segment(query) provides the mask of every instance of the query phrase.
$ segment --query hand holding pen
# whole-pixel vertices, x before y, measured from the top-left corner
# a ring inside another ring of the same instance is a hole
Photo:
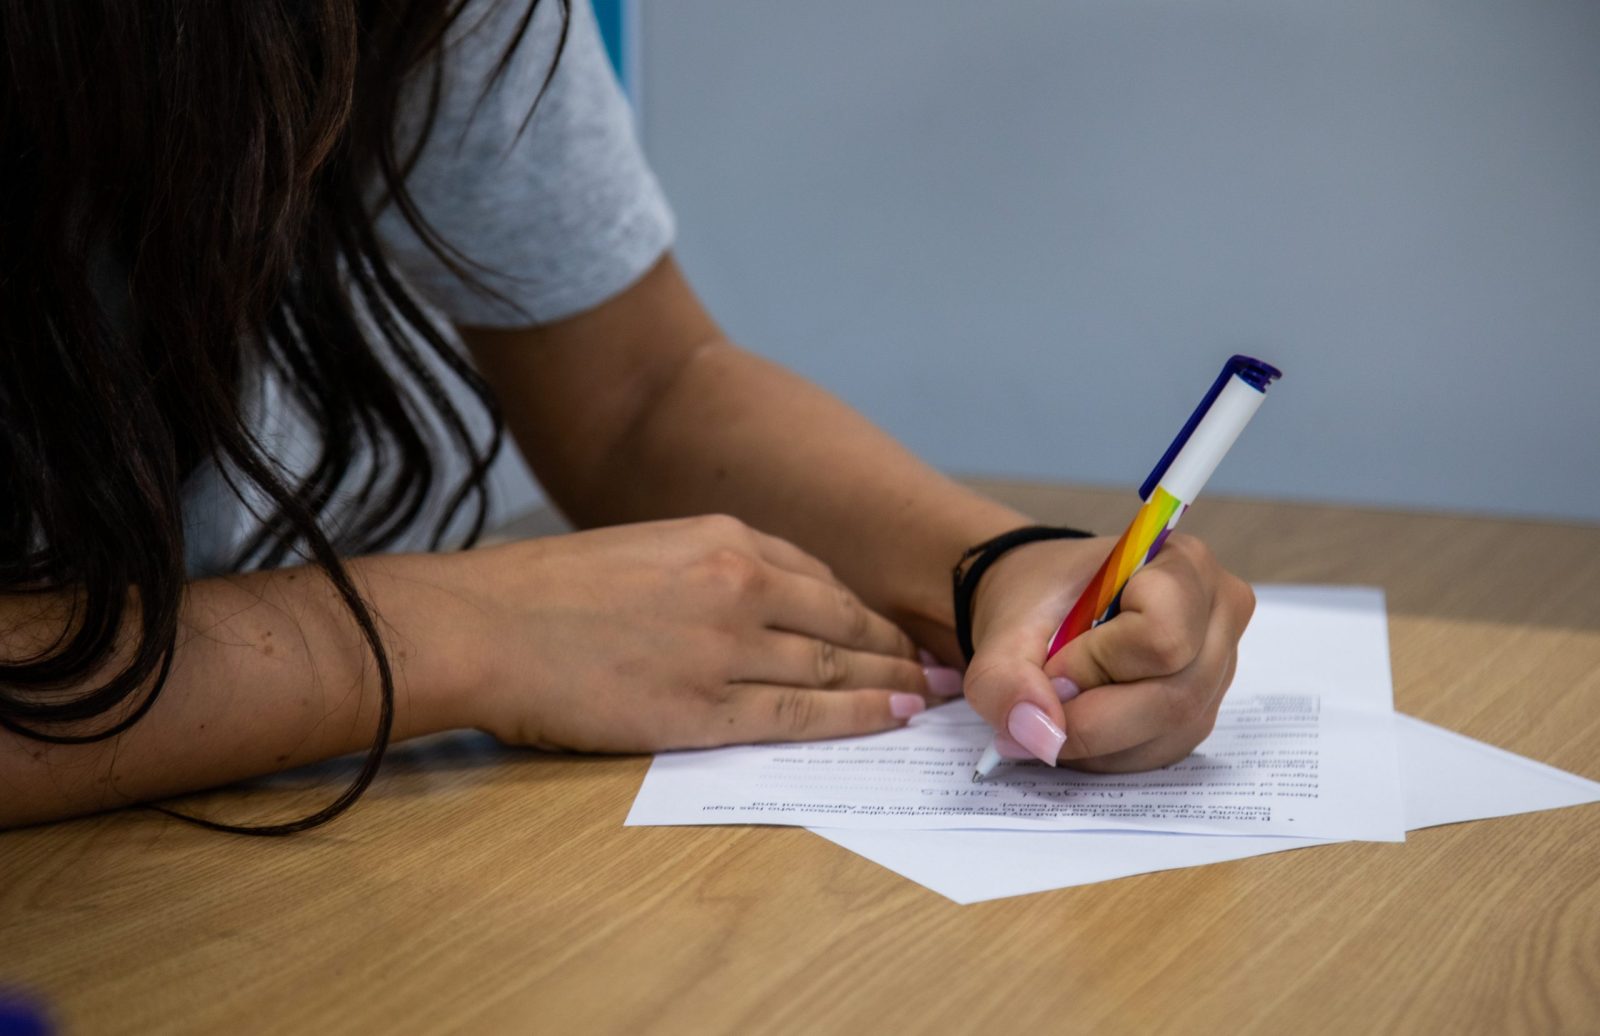
[[[1254,608],[1249,586],[1221,568],[1204,544],[1171,531],[1249,419],[1278,370],[1248,357],[1233,357],[1140,491],[1145,504],[1114,548],[1105,540],[1044,543],[1020,549],[996,562],[980,587],[972,618],[978,646],[966,676],[968,700],[999,732],[974,779],[991,770],[1001,757],[1069,760],[1082,769],[1116,771],[1153,768],[1181,759],[1209,733],[1234,668],[1237,642]],[[1105,560],[1080,594],[1060,586],[1062,567],[1086,568],[1086,550]]]

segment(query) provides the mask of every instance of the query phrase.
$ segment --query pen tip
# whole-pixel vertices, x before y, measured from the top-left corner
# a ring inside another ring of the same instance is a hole
[[[973,783],[977,783],[981,780],[982,776],[981,772],[975,771],[972,776],[971,781]]]

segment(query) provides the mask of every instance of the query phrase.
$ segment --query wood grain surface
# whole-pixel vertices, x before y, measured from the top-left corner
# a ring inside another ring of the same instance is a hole
[[[45,1001],[64,1032],[809,1032],[1600,1033],[1600,807],[1587,807],[1418,831],[1403,845],[1342,844],[961,907],[800,829],[622,827],[648,759],[565,757],[505,749],[467,732],[399,746],[366,800],[329,829],[271,842],[216,835],[137,810],[0,835],[0,986]],[[1388,592],[1397,705],[1403,712],[1600,780],[1600,528],[1208,498],[1185,523],[1251,581],[1378,584]],[[1133,512],[1128,493],[986,482],[983,487],[1043,519],[1116,531]],[[236,820],[292,810],[351,771],[339,762],[255,788],[196,797],[185,804]]]

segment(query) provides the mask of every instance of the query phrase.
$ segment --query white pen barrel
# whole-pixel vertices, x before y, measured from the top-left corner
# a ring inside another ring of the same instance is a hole
[[[1160,479],[1160,486],[1186,504],[1194,501],[1216,468],[1264,400],[1265,393],[1251,386],[1236,375],[1229,379],[1189,438]]]

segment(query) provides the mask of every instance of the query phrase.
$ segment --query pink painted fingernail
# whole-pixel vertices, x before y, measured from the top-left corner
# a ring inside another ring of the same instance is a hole
[[[1056,677],[1051,679],[1051,683],[1060,701],[1065,702],[1070,701],[1081,693],[1080,687],[1068,677]]]
[[[923,670],[929,693],[937,697],[951,698],[961,695],[963,688],[963,677],[959,670],[941,666],[926,666]]]
[[[924,699],[918,695],[906,693],[891,693],[890,698],[890,711],[893,716],[900,719],[907,719],[924,711],[926,707]]]
[[[1029,702],[1021,702],[1012,708],[1007,719],[1007,733],[1035,758],[1052,766],[1056,765],[1057,756],[1066,739],[1066,733],[1056,726],[1043,710]]]
[[[926,667],[933,667],[941,665],[940,661],[934,654],[923,648],[918,648],[918,654],[919,660],[922,665]]]
[[[1034,758],[1033,754],[1007,734],[1003,732],[997,732],[994,736],[994,744],[996,749],[1003,758],[1009,760],[1029,760]]]

